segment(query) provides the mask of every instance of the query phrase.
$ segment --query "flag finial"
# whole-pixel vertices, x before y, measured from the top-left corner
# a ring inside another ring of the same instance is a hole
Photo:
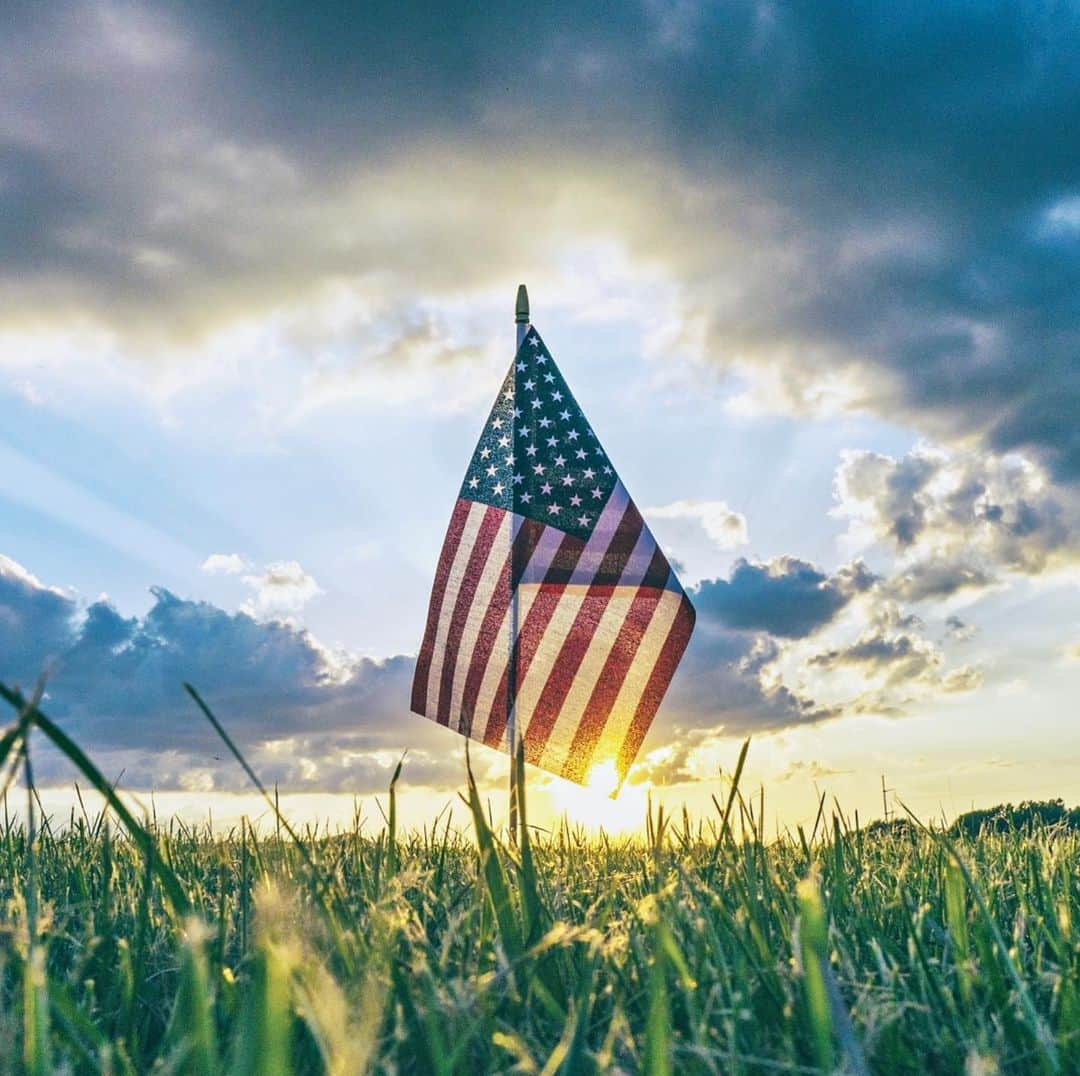
[[[527,290],[525,284],[520,284],[517,291],[515,307],[515,322],[518,324],[528,324],[530,319],[529,300]]]

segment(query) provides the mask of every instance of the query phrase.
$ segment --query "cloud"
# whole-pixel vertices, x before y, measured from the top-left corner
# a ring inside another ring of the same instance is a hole
[[[283,619],[256,617],[253,608],[233,613],[155,587],[153,605],[143,617],[125,617],[104,598],[85,606],[74,596],[46,585],[9,558],[0,558],[0,679],[30,687],[44,668],[49,672],[46,708],[112,775],[124,771],[127,788],[235,789],[245,782],[180,686],[195,683],[264,780],[291,789],[361,792],[383,789],[404,745],[410,747],[409,780],[443,790],[458,786],[461,776],[461,741],[449,731],[405,713],[415,659],[404,655],[377,660],[328,649],[306,630]],[[695,632],[660,711],[652,735],[634,779],[671,784],[700,777],[694,754],[710,737],[766,732],[862,713],[902,715],[916,699],[976,689],[982,672],[972,665],[948,668],[940,649],[922,635],[923,622],[880,594],[881,583],[858,560],[831,574],[792,557],[761,564],[738,561],[727,578],[705,581],[692,594],[698,614]],[[266,570],[292,603],[310,589],[309,576],[289,561]],[[822,647],[818,634],[837,630],[845,619],[871,625],[852,641]],[[38,763],[43,782],[67,781],[71,771],[47,752]],[[856,678],[856,690],[832,691],[825,677]],[[962,634],[965,625],[949,623],[950,631]]]
[[[813,565],[793,557],[780,557],[766,563],[752,563],[742,558],[735,563],[729,579],[705,581],[698,587],[694,599],[699,615],[711,616],[727,627],[738,630],[763,631],[779,637],[797,638],[809,635],[833,619],[854,596],[869,589],[877,580],[862,562],[855,562],[842,568],[832,577]]]
[[[185,600],[161,588],[153,590],[154,604],[143,618],[125,618],[104,599],[81,609],[75,599],[43,584],[7,558],[0,558],[0,680],[32,686],[43,668],[49,670],[45,709],[112,774],[125,770],[127,787],[179,788],[195,780],[220,788],[243,788],[244,779],[181,688],[184,681],[195,683],[262,777],[286,787],[361,792],[385,789],[391,767],[407,743],[411,747],[407,779],[445,789],[458,786],[462,772],[458,746],[446,731],[406,713],[414,659],[402,655],[378,661],[328,651],[306,631],[278,621],[261,623],[245,612],[230,614],[208,603]],[[68,780],[72,773],[53,756],[44,754],[37,765],[43,781]]]
[[[283,561],[271,564],[259,575],[245,575],[242,580],[255,591],[254,595],[244,608],[253,615],[260,618],[297,612],[312,599],[323,592],[312,576],[305,572],[297,561]]]
[[[244,556],[235,553],[229,554],[214,553],[208,556],[201,566],[201,571],[212,575],[216,574],[235,575],[250,570],[251,564]]]
[[[904,712],[912,700],[910,693],[914,688],[951,694],[976,690],[982,683],[982,671],[972,664],[945,670],[943,653],[932,642],[912,632],[889,632],[876,627],[848,645],[819,652],[809,658],[809,665],[827,670],[851,669],[866,680],[877,681],[873,692],[860,694],[844,705],[852,713],[874,711],[897,715]]]
[[[842,776],[850,774],[855,771],[832,768],[814,760],[807,761],[797,760],[790,763],[779,776],[774,779],[778,782],[783,782],[795,779],[808,778],[814,780],[823,779],[836,776]]]
[[[950,615],[945,619],[946,639],[957,642],[964,642],[974,637],[978,630],[975,626],[967,623],[955,615]]]
[[[76,609],[75,600],[61,590],[42,584],[36,577],[10,558],[0,555],[0,658],[7,667],[23,670],[24,683],[32,684],[49,663],[70,644],[71,637],[68,623]]]
[[[734,549],[749,542],[746,517],[733,510],[723,501],[679,500],[666,505],[646,508],[643,514],[649,519],[685,519],[698,521],[708,536],[720,550]]]
[[[1071,493],[1055,490],[1042,469],[1024,458],[956,453],[920,446],[900,458],[864,451],[846,452],[835,477],[836,515],[848,521],[847,543],[857,546],[878,544],[897,556],[897,567],[887,587],[898,598],[916,602],[992,586],[1010,575],[1035,575],[1075,561],[1078,554],[1077,536],[1080,531],[1080,509]]]
[[[224,722],[262,778],[288,787],[364,792],[385,787],[390,768],[406,742],[410,747],[409,780],[442,788],[456,787],[461,777],[460,742],[452,733],[405,713],[414,660],[406,655],[377,660],[327,650],[308,632],[288,621],[257,619],[250,609],[231,614],[209,603],[186,600],[160,587],[153,590],[154,604],[143,617],[125,617],[105,599],[83,607],[76,598],[42,584],[13,561],[0,560],[0,679],[30,686],[44,667],[50,670],[46,709],[113,774],[124,770],[127,787],[241,787],[244,781],[180,686],[193,682]],[[786,687],[774,673],[780,645],[762,631],[730,628],[699,602],[698,628],[662,709],[657,731],[684,751],[708,732],[773,729],[823,719],[838,713]],[[48,756],[38,764],[43,781],[68,779],[70,772]],[[287,593],[307,575],[291,567],[281,573]],[[666,780],[676,771],[665,763]]]
[[[263,355],[302,345],[322,378],[347,380],[404,339],[421,362],[440,362],[415,321],[417,305],[483,305],[491,288],[514,283],[524,256],[535,280],[571,291],[559,268],[569,251],[594,242],[616,243],[640,276],[660,274],[672,298],[649,316],[664,323],[664,349],[746,379],[746,398],[775,410],[868,409],[942,439],[1032,455],[1059,481],[1080,478],[1076,301],[1080,272],[1075,223],[1080,171],[1067,131],[1076,113],[1078,13],[1047,3],[984,7],[763,5],[751,0],[705,8],[658,4],[536,11],[525,52],[512,14],[448,5],[436,13],[374,7],[363,20],[298,18],[288,7],[269,13],[248,3],[152,11],[131,4],[80,1],[18,9],[6,27],[9,61],[0,74],[0,196],[5,201],[0,307],[9,325],[104,342],[128,362],[145,364],[163,338],[175,365],[194,377],[188,340],[262,318]],[[449,352],[475,356],[487,335],[475,325]],[[512,225],[527,205],[527,231]],[[11,345],[7,364],[28,349]]]

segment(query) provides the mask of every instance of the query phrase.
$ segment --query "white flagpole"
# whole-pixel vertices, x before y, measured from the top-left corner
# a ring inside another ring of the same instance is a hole
[[[515,568],[511,557],[510,631],[509,635],[508,700],[507,734],[510,753],[509,804],[509,824],[511,841],[516,845],[518,837],[517,784],[519,777],[517,763],[516,698],[517,693],[515,651],[518,628],[518,600],[517,587],[513,585]],[[515,307],[516,341],[516,353],[524,341],[530,325],[529,297],[525,285],[521,283],[517,291]],[[517,450],[516,421],[512,421],[512,452]],[[516,372],[515,368],[515,395],[514,406],[517,407],[516,390]],[[511,529],[512,549],[514,537]]]

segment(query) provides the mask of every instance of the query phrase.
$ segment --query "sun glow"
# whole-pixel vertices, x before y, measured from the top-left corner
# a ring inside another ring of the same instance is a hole
[[[586,785],[581,786],[560,780],[553,782],[549,789],[556,809],[564,813],[570,822],[594,830],[602,830],[613,833],[639,828],[643,825],[646,805],[646,787],[642,785],[624,785],[616,798],[612,798],[619,786],[619,776],[613,760],[594,765],[589,773]]]

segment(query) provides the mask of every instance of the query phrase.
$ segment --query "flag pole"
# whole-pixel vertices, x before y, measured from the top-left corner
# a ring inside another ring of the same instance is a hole
[[[510,570],[511,574],[509,653],[507,684],[508,688],[507,711],[507,731],[510,756],[509,795],[509,825],[511,842],[516,845],[518,838],[518,753],[516,721],[516,695],[517,691],[515,654],[518,629],[518,595],[515,583],[516,567],[511,556]],[[524,341],[530,325],[530,313],[528,293],[525,284],[520,284],[517,291],[515,306],[516,344],[515,354]],[[512,444],[516,450],[516,420],[512,420]],[[515,408],[517,407],[516,390],[517,372],[515,368]],[[511,528],[511,550],[516,545]]]

